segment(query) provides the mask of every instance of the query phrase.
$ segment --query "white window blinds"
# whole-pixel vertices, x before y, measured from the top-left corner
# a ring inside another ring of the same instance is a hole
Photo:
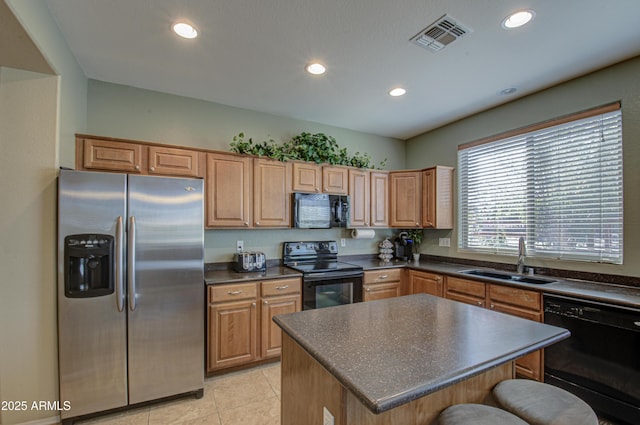
[[[459,147],[458,159],[459,189],[459,249],[502,254],[517,254],[519,237],[525,237],[527,256],[615,263],[622,264],[623,233],[622,136],[620,105],[616,104],[508,134],[503,138],[493,138],[489,141],[480,141]]]

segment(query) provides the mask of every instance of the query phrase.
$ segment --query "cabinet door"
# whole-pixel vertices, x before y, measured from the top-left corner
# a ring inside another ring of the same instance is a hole
[[[543,322],[542,303],[542,294],[538,292],[501,285],[489,284],[487,287],[487,304],[490,309],[531,320],[539,322]],[[543,351],[539,350],[517,359],[516,360],[516,373],[518,376],[541,381],[543,377]]]
[[[139,144],[104,140],[86,139],[80,139],[82,143],[82,150],[83,154],[81,167],[76,167],[81,169],[94,170],[118,171],[136,174],[141,174],[146,172],[147,164],[147,147]]]
[[[485,284],[481,282],[469,280],[450,277],[447,277],[445,285],[445,298],[454,300],[477,306],[484,307],[485,305]]]
[[[206,199],[207,205],[207,227],[250,227],[250,201],[252,158],[232,155],[207,153],[207,172],[206,185],[207,195]]]
[[[322,171],[323,192],[326,193],[341,195],[348,195],[349,181],[348,173],[349,169],[345,167],[323,166]]]
[[[436,187],[436,178],[434,169],[429,169],[422,172],[422,226],[425,228],[435,228],[436,222],[436,199],[435,195]]]
[[[322,182],[322,171],[321,166],[312,163],[302,162],[292,162],[293,182],[293,191],[298,192],[319,193]]]
[[[422,176],[422,226],[425,228],[450,229],[453,227],[453,167],[438,166],[423,171]]]
[[[390,223],[391,227],[411,228],[419,228],[421,225],[421,189],[422,179],[421,172],[417,171],[415,172],[393,172],[389,174],[390,182],[390,194],[391,198],[390,207]]]
[[[278,161],[263,159],[254,159],[253,211],[254,227],[290,227],[291,196],[291,164]]]
[[[257,357],[257,311],[256,299],[216,304],[210,304],[208,314],[209,325],[207,367],[208,371],[229,367],[254,361]]]
[[[149,174],[158,175],[172,176],[191,177],[195,178],[204,176],[204,170],[201,170],[201,165],[199,159],[201,154],[197,151],[182,149],[153,146],[149,146],[149,166],[148,170]]]
[[[387,172],[380,172],[372,171],[370,174],[370,226],[388,228],[389,226],[389,177]]]
[[[442,297],[444,291],[443,276],[431,273],[410,270],[410,294],[425,293]]]
[[[281,329],[272,320],[275,315],[297,312],[301,311],[301,294],[294,294],[292,295],[277,297],[270,297],[262,299],[261,314],[261,357],[266,358],[280,355],[282,343]]]
[[[353,169],[349,169],[349,185],[350,207],[350,227],[368,227],[370,219],[370,202],[369,198],[370,194],[369,172],[365,170]]]
[[[399,280],[395,282],[372,284],[368,284],[364,285],[363,297],[363,301],[370,301],[389,298],[401,296],[401,284]]]

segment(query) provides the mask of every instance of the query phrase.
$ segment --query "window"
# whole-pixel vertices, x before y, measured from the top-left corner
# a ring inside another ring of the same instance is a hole
[[[527,256],[577,260],[622,264],[623,239],[622,136],[620,104],[616,103],[568,117],[460,146],[458,151],[459,195],[459,250],[501,254],[517,254],[519,237],[525,237]]]

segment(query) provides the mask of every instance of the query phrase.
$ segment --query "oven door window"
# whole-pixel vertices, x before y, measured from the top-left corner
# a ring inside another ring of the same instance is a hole
[[[303,295],[303,309],[306,310],[322,308],[358,302],[362,302],[362,277],[344,278],[324,280],[316,280],[309,282],[305,281]]]

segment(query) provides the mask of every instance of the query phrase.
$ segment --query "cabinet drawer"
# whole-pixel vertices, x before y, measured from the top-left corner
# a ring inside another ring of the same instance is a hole
[[[481,282],[472,281],[468,280],[455,278],[451,277],[447,277],[446,282],[446,292],[454,292],[481,298],[485,298],[485,284]]]
[[[488,293],[488,297],[491,302],[497,302],[533,310],[536,312],[540,312],[542,308],[542,300],[541,293],[507,286],[489,284],[487,289]]]
[[[277,296],[296,293],[301,293],[301,280],[298,278],[295,279],[283,279],[271,280],[262,282],[262,297]]]
[[[401,274],[402,270],[398,268],[394,269],[389,269],[370,271],[366,271],[364,274],[364,284],[374,283],[401,281]]]
[[[174,176],[195,177],[203,177],[204,173],[201,169],[198,152],[184,149],[151,146],[149,149],[149,174],[154,174]]]
[[[245,283],[243,284],[213,285],[209,287],[209,303],[215,303],[226,302],[252,298],[257,298],[257,283]]]

